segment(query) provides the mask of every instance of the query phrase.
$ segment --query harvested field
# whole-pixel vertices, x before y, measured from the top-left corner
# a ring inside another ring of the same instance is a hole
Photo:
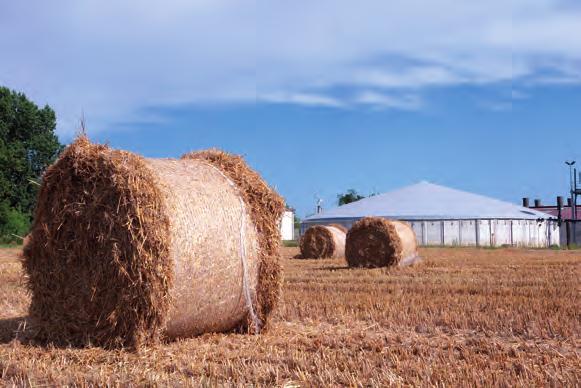
[[[265,335],[212,334],[146,348],[137,353],[121,350],[48,348],[27,344],[18,328],[22,329],[29,302],[24,286],[16,249],[0,250],[0,385],[143,385],[255,384],[342,385],[422,385],[437,384],[451,386],[498,385],[539,385],[576,386],[581,380],[581,329],[580,300],[581,252],[575,251],[497,249],[431,248],[419,250],[424,261],[412,267],[371,269],[348,269],[344,260],[291,260],[298,252],[298,248],[285,248],[283,297],[272,319],[272,329]]]

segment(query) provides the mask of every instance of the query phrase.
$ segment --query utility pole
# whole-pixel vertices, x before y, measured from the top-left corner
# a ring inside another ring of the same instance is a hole
[[[576,220],[576,184],[577,179],[576,178],[576,167],[574,170],[573,167],[575,165],[576,161],[566,161],[565,164],[569,166],[570,174],[570,186],[571,210],[571,216],[572,220]]]
[[[577,170],[578,169],[574,168],[574,179],[573,198],[573,204],[572,202],[573,207],[573,211],[572,216],[574,221],[577,220],[577,195],[579,194],[579,190],[577,188]]]
[[[567,223],[568,228],[567,229],[567,235],[568,244],[573,243],[577,244],[577,231],[576,233],[578,216],[577,211],[577,196],[581,194],[581,189],[577,189],[577,169],[573,167],[576,162],[574,161],[566,161],[565,163],[569,166],[570,172],[571,198],[571,221]]]
[[[581,190],[577,185],[578,181],[577,179],[578,177],[576,168],[574,168],[574,180],[573,201],[573,207],[574,211],[572,215],[574,220],[578,220],[579,215],[577,213],[577,196],[581,194]]]

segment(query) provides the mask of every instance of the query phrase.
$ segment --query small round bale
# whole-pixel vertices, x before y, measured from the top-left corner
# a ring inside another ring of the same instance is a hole
[[[283,200],[239,157],[214,150],[185,155],[182,159],[147,159],[134,154],[91,143],[84,135],[69,146],[46,172],[43,178],[30,239],[24,249],[23,263],[32,297],[29,313],[33,329],[40,340],[81,346],[90,344],[107,347],[136,347],[157,342],[162,337],[186,337],[208,332],[236,330],[258,332],[267,325],[268,317],[279,297],[280,279],[278,220],[284,208]]]
[[[301,253],[300,257],[306,259],[310,258],[314,259],[329,258],[340,258],[344,257],[345,251],[345,244],[347,229],[340,225],[333,224],[331,225],[316,225],[309,227],[300,240],[300,249]]]
[[[355,223],[347,234],[345,252],[347,261],[350,267],[382,267],[400,265],[407,265],[413,263],[418,256],[416,238],[412,228],[406,223],[397,221],[393,221],[378,217],[365,217]]]

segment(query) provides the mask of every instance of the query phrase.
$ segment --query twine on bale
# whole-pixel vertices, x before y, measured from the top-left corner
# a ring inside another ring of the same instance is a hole
[[[416,238],[412,228],[406,223],[397,221],[393,221],[378,217],[364,217],[353,225],[347,234],[346,247],[345,253],[348,264],[352,267],[382,267],[398,265],[409,265],[419,260]]]
[[[282,271],[279,259],[281,242],[280,231],[278,224],[285,207],[284,202],[280,196],[270,188],[262,178],[245,163],[241,156],[231,155],[216,149],[183,154],[182,159],[203,160],[217,167],[235,183],[246,205],[258,235],[259,253],[259,261],[258,282],[256,292],[255,312],[262,326],[258,328],[254,327],[250,320],[246,326],[242,326],[241,330],[255,333],[268,327],[268,317],[279,301],[282,281]]]
[[[309,227],[300,240],[299,244],[301,253],[300,258],[308,259],[335,258],[343,258],[345,251],[346,228],[340,225],[334,224],[329,225],[316,225]]]
[[[258,334],[262,328],[262,324],[257,316],[254,309],[254,305],[248,281],[248,267],[246,253],[246,249],[244,243],[243,243],[245,239],[244,224],[245,217],[243,216],[241,219],[240,234],[241,243],[240,244],[241,255],[241,259],[243,270],[243,288],[246,305],[249,312],[249,316],[252,323],[256,329],[255,330]],[[245,206],[241,198],[241,206],[242,212],[245,216]]]
[[[23,263],[32,297],[30,315],[38,340],[75,345],[125,346],[134,347],[157,342],[163,335],[171,338],[195,335],[210,331],[238,330],[257,333],[266,326],[267,319],[279,296],[280,280],[278,221],[284,207],[282,199],[239,157],[221,153],[221,160],[231,165],[224,166],[201,157],[178,159],[145,159],[129,152],[113,150],[106,146],[91,144],[83,135],[67,148],[44,175],[30,240],[24,249]],[[254,195],[254,202],[247,200],[249,191]],[[228,171],[234,165],[237,171]]]
[[[242,279],[244,296],[249,315],[250,320],[254,327],[256,334],[260,332],[262,327],[262,323],[256,314],[254,307],[254,302],[252,297],[248,279],[248,268],[246,248],[244,242],[246,239],[245,233],[246,211],[246,207],[241,195],[240,197],[241,218],[240,229],[240,254],[243,271],[243,277]],[[223,172],[216,167],[210,164],[208,164],[226,179],[230,186],[238,190],[238,188],[235,183],[230,180]]]

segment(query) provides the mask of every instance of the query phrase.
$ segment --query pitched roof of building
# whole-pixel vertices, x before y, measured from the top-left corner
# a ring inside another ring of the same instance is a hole
[[[316,214],[305,219],[305,221],[327,219],[358,218],[366,216],[379,216],[406,220],[421,219],[529,219],[548,218],[552,215],[511,203],[484,196],[425,182],[421,182],[416,184],[378,195],[370,197]]]

